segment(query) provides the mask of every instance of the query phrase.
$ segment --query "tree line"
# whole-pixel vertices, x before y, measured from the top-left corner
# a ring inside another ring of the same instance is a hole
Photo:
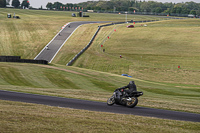
[[[171,14],[169,13],[182,14],[191,14],[200,16],[200,3],[190,2],[175,3],[169,2],[164,3],[160,2],[153,1],[137,0],[100,0],[98,1],[89,1],[76,4],[69,3],[65,4],[58,2],[53,2],[55,3],[48,2],[46,6],[46,8],[50,9],[51,10],[69,10],[67,11],[74,10],[90,10],[108,12],[119,12],[123,11],[134,12],[143,12],[160,13],[164,13]],[[12,0],[12,6],[16,8],[28,8],[30,4],[28,0],[23,0],[21,4],[19,0]],[[11,0],[0,0],[0,7],[6,7],[6,5],[9,5],[10,1]]]
[[[23,0],[21,4],[19,0],[12,0],[12,4],[11,5],[16,8],[29,8],[30,2],[29,4],[29,0]],[[0,0],[0,7],[6,7],[6,5],[10,5],[9,2],[10,4],[10,0]]]
[[[8,0],[0,0],[0,7],[6,7],[7,3],[8,5],[7,1]]]
[[[170,2],[170,3],[167,2],[165,3],[153,1],[137,0],[100,0],[98,1],[89,1],[76,4],[69,3],[65,4],[63,4],[59,2],[51,3],[47,3],[46,8],[50,9],[59,10],[72,10],[76,8],[87,10],[101,11],[110,12],[118,12],[122,11],[135,12],[143,12],[162,13],[166,13],[171,14],[169,13],[182,14],[191,14],[200,16],[200,3],[190,2],[174,3]]]

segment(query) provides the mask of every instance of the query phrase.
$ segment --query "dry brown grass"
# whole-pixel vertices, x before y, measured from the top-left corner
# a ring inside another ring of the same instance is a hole
[[[172,110],[176,110],[190,112],[200,113],[199,98],[199,86],[188,86],[180,84],[173,84],[161,82],[156,82],[144,80],[133,78],[127,78],[119,75],[96,71],[80,68],[72,67],[68,67],[60,65],[49,66],[49,65],[18,64],[14,63],[0,63],[0,89],[3,90],[22,92],[38,94],[54,96],[65,97],[98,101],[106,102],[108,97],[110,97],[115,89],[123,86],[127,84],[131,80],[135,81],[139,91],[143,91],[144,95],[139,98],[139,102],[138,106],[152,107]]]
[[[177,133],[175,132],[184,133],[198,133],[200,129],[199,130],[200,125],[199,123],[179,121],[160,119],[155,118],[145,117],[130,115],[117,114],[109,113],[97,112],[82,110],[71,109],[67,108],[53,107],[41,105],[32,104],[16,102],[4,101],[0,100],[0,128],[2,133],[11,132],[21,133],[30,132],[63,132],[67,133],[76,132],[88,133],[101,132],[119,133],[124,132],[142,133],[146,132],[169,133]]]

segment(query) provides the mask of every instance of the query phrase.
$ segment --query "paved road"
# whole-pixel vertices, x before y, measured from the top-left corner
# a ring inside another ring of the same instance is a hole
[[[72,22],[70,23],[64,28],[63,29],[60,33],[61,34],[57,34],[49,43],[48,45],[47,43],[48,49],[46,47],[42,49],[42,51],[33,59],[38,60],[45,60],[49,62],[50,64],[51,62],[56,55],[57,53],[64,44],[75,30],[81,25],[85,24],[94,23],[102,23],[100,22],[85,21],[81,21],[79,22]]]
[[[129,108],[117,105],[109,106],[107,106],[107,104],[103,102],[98,102],[82,100],[65,98],[55,97],[50,96],[38,95],[23,93],[12,92],[0,90],[0,99],[4,100],[17,101],[32,103],[41,104],[53,106],[65,107],[77,109],[81,109],[93,111],[108,112],[124,114],[138,115],[143,116],[154,117],[167,119],[178,120],[187,121],[200,122],[200,114],[189,113],[173,111],[157,109],[140,107],[136,106],[135,108]]]

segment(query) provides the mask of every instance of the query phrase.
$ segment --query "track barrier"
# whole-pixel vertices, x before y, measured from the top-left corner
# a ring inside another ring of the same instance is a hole
[[[90,47],[96,36],[102,27],[109,26],[113,25],[127,23],[125,22],[114,22],[116,23],[107,24],[99,26],[96,32],[86,47],[81,50],[73,59],[66,64],[67,66],[71,66],[76,60],[77,59]],[[134,21],[136,23],[151,22],[156,21],[158,20],[147,20],[143,21]],[[134,23],[133,22],[133,20],[129,21],[126,22],[130,23]]]
[[[0,56],[0,62],[14,62],[23,63],[27,63],[42,64],[48,64],[48,61],[44,60],[39,60],[25,59],[21,59],[21,57],[19,56]]]

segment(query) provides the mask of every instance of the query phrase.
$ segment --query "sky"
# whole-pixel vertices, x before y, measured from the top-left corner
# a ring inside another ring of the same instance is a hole
[[[44,8],[46,8],[47,3],[49,2],[53,3],[55,2],[59,2],[64,4],[69,3],[75,3],[86,2],[87,0],[29,0],[30,4],[30,6],[35,7],[33,8],[38,8],[42,6]],[[146,1],[155,1],[164,3],[167,2],[179,3],[184,2],[188,2],[192,1],[198,3],[200,3],[200,0],[145,0]],[[23,0],[20,0],[21,3]],[[99,0],[94,0],[93,1],[97,1]],[[88,1],[92,1],[92,0],[90,0]],[[140,0],[142,1],[144,1],[142,0]]]

